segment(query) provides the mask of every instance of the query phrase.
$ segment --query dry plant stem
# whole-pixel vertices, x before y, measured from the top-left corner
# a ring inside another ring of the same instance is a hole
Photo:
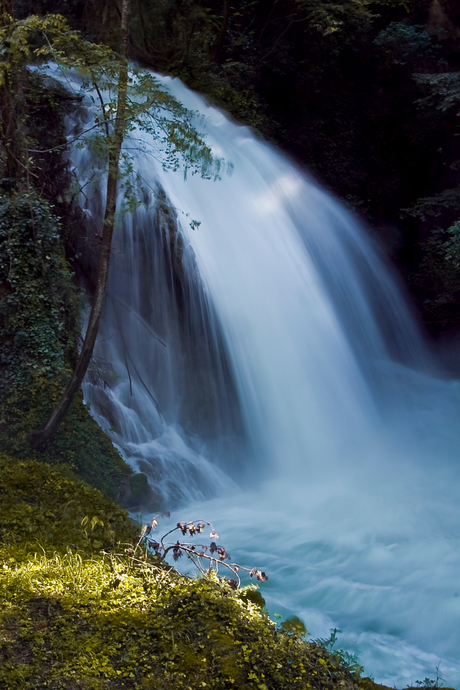
[[[231,571],[233,575],[237,578],[238,588],[242,583],[237,571],[240,569],[250,572],[251,568],[244,567],[234,563],[229,564],[222,560],[214,558],[205,554],[197,554],[196,551],[181,544],[180,549],[189,556],[199,571],[205,573],[204,569],[199,562],[200,559],[205,559],[209,561],[212,568],[214,566],[217,572],[219,566],[222,565]],[[164,560],[168,552],[174,549],[177,545],[170,545],[165,551],[161,559]],[[198,558],[198,562],[194,560]]]
[[[201,524],[209,526],[213,531],[214,533],[214,529],[213,524],[206,520],[195,520],[187,523],[183,523],[188,527],[197,524]],[[182,528],[179,528],[176,524],[176,526],[166,533],[163,536],[160,541],[161,544],[164,549],[164,542],[165,538],[174,532]],[[159,516],[155,516],[154,520]]]
[[[230,560],[230,556],[222,546],[217,546],[214,541],[209,546],[202,544],[194,544],[187,542],[178,542],[166,545],[165,540],[168,536],[176,531],[181,531],[184,536],[188,531],[191,536],[201,533],[206,524],[212,528],[210,538],[219,539],[211,522],[204,520],[197,520],[189,522],[180,522],[163,536],[159,542],[147,538],[158,523],[156,514],[152,519],[150,524],[142,527],[141,534],[135,549],[126,550],[134,559],[137,549],[146,538],[146,556],[149,549],[153,549],[156,555],[161,561],[165,561],[167,554],[172,551],[175,562],[184,552],[202,574],[206,572],[202,565],[202,559],[208,561],[210,568],[218,572],[220,564],[230,570],[237,580],[229,580],[229,584],[238,588],[242,583],[237,571],[242,570],[247,571],[251,578],[255,576],[258,581],[266,581],[268,578],[265,573],[256,568],[243,567],[236,563],[226,563],[225,560]],[[205,553],[210,548],[210,555]],[[213,556],[216,551],[219,557]]]

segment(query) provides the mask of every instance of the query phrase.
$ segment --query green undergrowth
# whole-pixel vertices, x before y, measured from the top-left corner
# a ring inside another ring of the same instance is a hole
[[[62,237],[63,227],[51,204],[30,190],[19,193],[0,193],[0,451],[21,459],[35,458],[46,462],[67,464],[83,479],[112,497],[135,509],[149,495],[134,497],[132,473],[106,435],[91,417],[80,392],[55,435],[34,452],[29,441],[30,434],[47,420],[62,394],[76,360],[80,327],[81,296],[74,284],[72,271],[66,259]]]
[[[56,381],[51,381],[45,377],[37,377],[29,388],[14,390],[0,408],[0,450],[25,460],[35,459],[49,463],[66,465],[74,471],[84,480],[113,498],[122,502],[131,495],[132,474],[130,469],[125,463],[104,432],[91,417],[80,393],[73,403],[71,409],[53,437],[37,450],[32,449],[29,442],[30,432],[45,422],[57,402],[67,379],[62,376]]]
[[[324,645],[304,640],[300,626],[291,626],[291,632],[279,628],[250,596],[255,587],[236,590],[213,574],[201,578],[186,576],[151,558],[132,560],[124,550],[137,539],[138,529],[125,512],[95,489],[86,486],[67,469],[35,461],[16,461],[6,455],[0,456],[0,686],[1,690],[151,688],[156,690],[235,689],[248,690],[357,689],[362,679],[348,667],[341,656],[329,652]]]
[[[91,553],[102,548],[112,548],[117,541],[131,542],[137,535],[136,526],[127,518],[127,512],[95,489],[78,480],[67,467],[56,466],[34,460],[26,461],[16,460],[7,455],[0,454],[0,538],[5,548],[22,549],[31,546],[38,551],[70,548]],[[89,525],[82,527],[82,521]]]

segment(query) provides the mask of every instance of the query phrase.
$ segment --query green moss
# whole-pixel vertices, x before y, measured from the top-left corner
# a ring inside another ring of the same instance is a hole
[[[87,559],[73,553],[51,556],[40,555],[23,564],[11,567],[5,562],[0,593],[4,599],[0,619],[2,663],[0,673],[0,685],[5,688],[163,688],[167,690],[205,688],[279,689],[332,688],[338,681],[343,688],[357,688],[357,679],[343,669],[319,646],[279,632],[274,625],[258,608],[245,602],[224,582],[202,579],[191,579],[161,570],[130,569],[128,560],[112,565],[101,558]]]
[[[0,459],[0,687],[5,690],[145,688],[159,690],[222,689],[287,690],[337,687],[358,690],[358,677],[347,669],[341,658],[327,652],[323,646],[306,641],[295,631],[289,634],[277,628],[259,606],[250,601],[249,590],[236,591],[214,574],[198,579],[187,577],[151,559],[133,561],[123,549],[137,540],[137,530],[125,512],[96,490],[85,486],[65,468],[34,461],[21,462],[4,455]]]
[[[112,497],[123,502],[130,492],[129,481],[130,470],[112,444],[110,440],[90,415],[80,393],[73,403],[71,409],[53,437],[37,450],[32,449],[28,440],[31,432],[45,422],[62,392],[65,381],[63,376],[57,381],[50,381],[41,377],[36,379],[30,388],[20,389],[12,394],[0,408],[2,419],[3,432],[0,437],[0,450],[22,459],[34,458],[51,463],[65,463],[83,479]]]
[[[31,192],[23,195],[0,195],[0,281],[3,297],[2,322],[0,328],[0,336],[2,345],[0,361],[3,375],[0,384],[0,395],[3,399],[14,389],[32,386],[38,376],[51,380],[62,371],[75,354],[79,320],[79,304],[71,273],[65,259],[62,245],[60,241],[58,220],[54,218],[49,204]]]
[[[102,495],[99,491],[80,482],[67,467],[58,467],[34,460],[21,461],[0,453],[0,541],[8,545],[39,544],[43,547],[84,549],[88,552],[112,546],[116,540],[133,541],[136,537],[137,531],[124,510]]]

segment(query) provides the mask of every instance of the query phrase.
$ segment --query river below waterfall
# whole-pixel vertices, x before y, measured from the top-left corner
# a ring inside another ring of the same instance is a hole
[[[331,628],[340,628],[339,646],[357,654],[367,673],[377,681],[400,687],[439,673],[445,684],[460,687],[460,390],[458,382],[437,377],[399,285],[355,219],[294,164],[175,80],[160,78],[178,99],[197,113],[195,123],[213,149],[227,163],[218,182],[164,170],[152,154],[147,135],[134,131],[124,145],[135,149],[134,164],[141,177],[146,205],[127,217],[115,236],[108,298],[95,358],[115,374],[110,381],[89,376],[84,389],[94,415],[132,466],[148,474],[157,507],[173,509],[173,520],[212,520],[233,560],[265,570],[270,579],[260,587],[272,614],[301,616],[313,637],[328,637]],[[104,184],[87,185],[81,204],[90,222],[100,220]],[[83,185],[90,181],[97,164],[86,149],[75,148],[70,157]],[[89,102],[69,123],[69,139],[93,117]],[[192,230],[189,218],[202,223]]]

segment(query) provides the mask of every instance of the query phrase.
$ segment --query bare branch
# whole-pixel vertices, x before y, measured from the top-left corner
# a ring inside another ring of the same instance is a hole
[[[49,153],[60,149],[65,148],[70,145],[82,138],[86,134],[91,131],[106,124],[106,122],[98,123],[93,126],[81,132],[78,136],[71,140],[46,150],[27,149],[28,152],[37,153]]]

